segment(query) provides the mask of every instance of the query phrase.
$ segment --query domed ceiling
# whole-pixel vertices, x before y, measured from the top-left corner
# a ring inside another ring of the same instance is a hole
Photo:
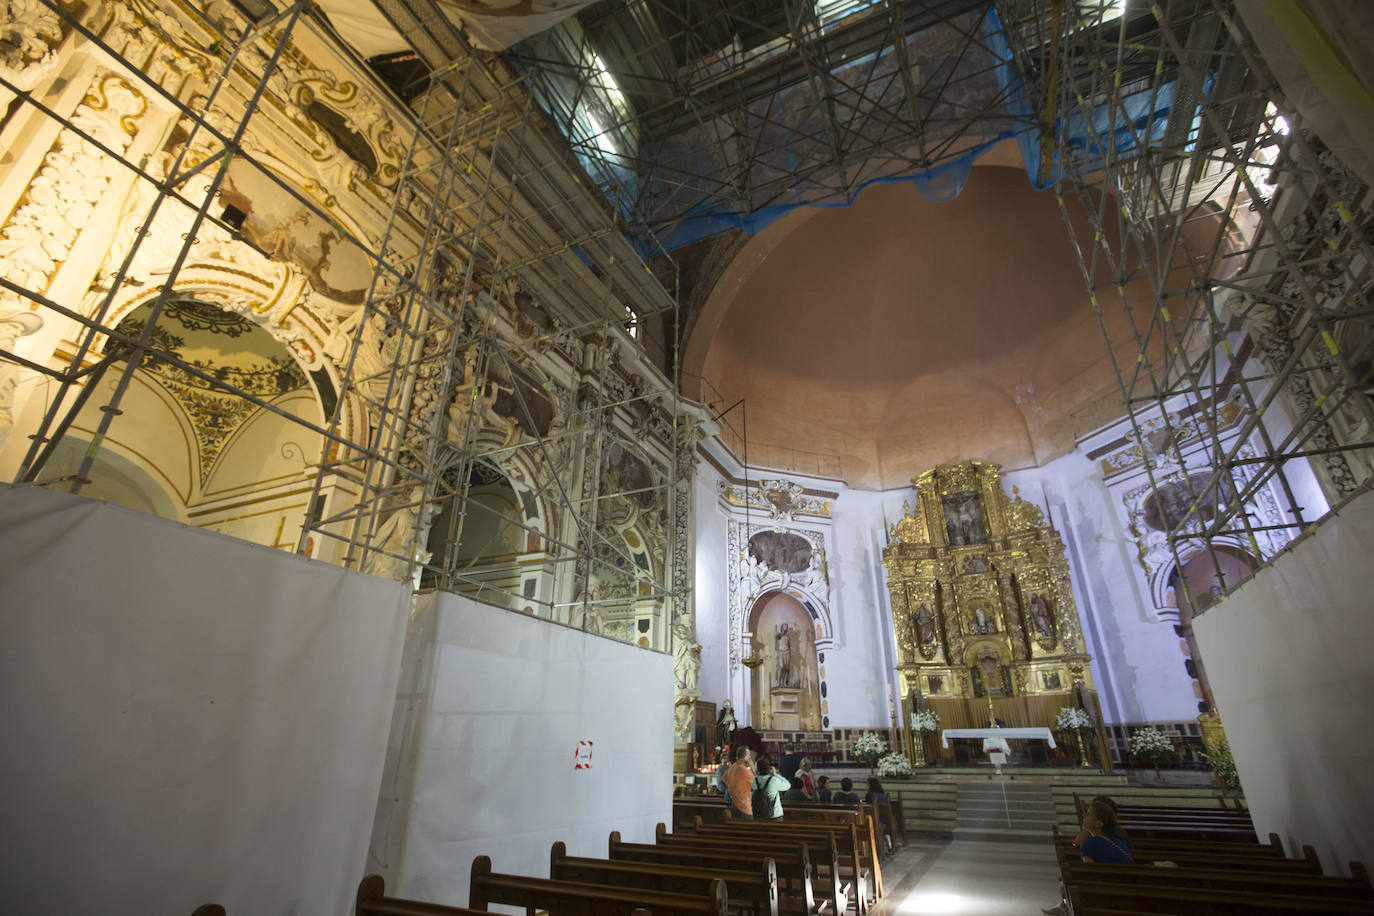
[[[727,405],[745,398],[751,464],[836,473],[855,488],[884,489],[906,485],[914,474],[934,464],[972,458],[995,460],[1011,470],[1039,465],[1072,449],[1075,436],[1120,414],[1120,399],[1101,332],[1094,318],[1054,194],[1035,192],[1019,168],[975,167],[964,192],[950,203],[932,203],[907,183],[869,187],[850,208],[801,211],[752,238],[715,285],[692,332],[684,358],[684,373],[704,375]],[[1128,286],[1144,306],[1148,297]]]

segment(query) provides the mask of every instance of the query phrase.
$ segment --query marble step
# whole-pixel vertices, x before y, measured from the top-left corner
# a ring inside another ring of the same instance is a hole
[[[1052,838],[1052,832],[1048,829],[1018,828],[1006,828],[1005,823],[1000,826],[989,826],[985,828],[969,828],[961,826],[954,830],[953,837],[956,841],[960,840],[976,842],[1015,842],[1031,844],[1048,844]]]

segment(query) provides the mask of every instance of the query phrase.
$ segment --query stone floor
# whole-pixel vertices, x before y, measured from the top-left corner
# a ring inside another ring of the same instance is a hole
[[[914,916],[918,914],[959,914],[963,916],[1039,916],[1041,909],[1059,901],[1057,871],[1052,846],[1018,843],[923,840],[915,839],[884,865],[883,875],[887,895],[870,916]]]

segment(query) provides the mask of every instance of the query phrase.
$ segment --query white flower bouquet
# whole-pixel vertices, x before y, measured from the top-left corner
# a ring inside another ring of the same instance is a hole
[[[914,713],[912,724],[916,728],[924,735],[938,731],[939,727],[939,718],[937,714],[928,710],[921,710]]]
[[[1153,728],[1140,728],[1133,733],[1130,743],[1130,754],[1145,763],[1156,767],[1160,764],[1172,759],[1174,755],[1173,745],[1163,733]]]
[[[1079,708],[1061,707],[1056,718],[1056,722],[1059,729],[1065,731],[1083,731],[1090,730],[1093,726],[1092,719],[1086,711]]]
[[[910,777],[913,771],[909,761],[905,755],[896,752],[883,755],[877,762],[876,769],[878,775],[887,778],[901,778]]]
[[[887,748],[885,743],[873,732],[863,732],[854,743],[853,751],[854,757],[870,766],[874,764]]]

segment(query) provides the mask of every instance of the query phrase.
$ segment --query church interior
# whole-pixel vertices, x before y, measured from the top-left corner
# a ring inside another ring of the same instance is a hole
[[[1219,806],[1373,907],[1374,10],[1337,0],[9,0],[0,10],[0,606],[7,827],[1,889],[19,912],[237,915],[450,911],[364,908],[364,875],[381,875],[386,896],[485,910],[480,891],[504,875],[543,877],[551,843],[575,858],[710,829],[721,762],[743,746],[862,782],[878,769],[896,805],[858,823],[877,826],[866,879],[858,840],[829,908],[857,914],[1033,912],[1063,893],[1075,913],[1116,911],[1067,893],[1071,876],[1047,825],[1013,824],[1016,797],[1072,835],[1079,797]],[[499,912],[633,913],[629,898],[484,898]],[[999,785],[1005,830],[968,826],[980,793]],[[1246,893],[1193,896],[1269,913]]]

